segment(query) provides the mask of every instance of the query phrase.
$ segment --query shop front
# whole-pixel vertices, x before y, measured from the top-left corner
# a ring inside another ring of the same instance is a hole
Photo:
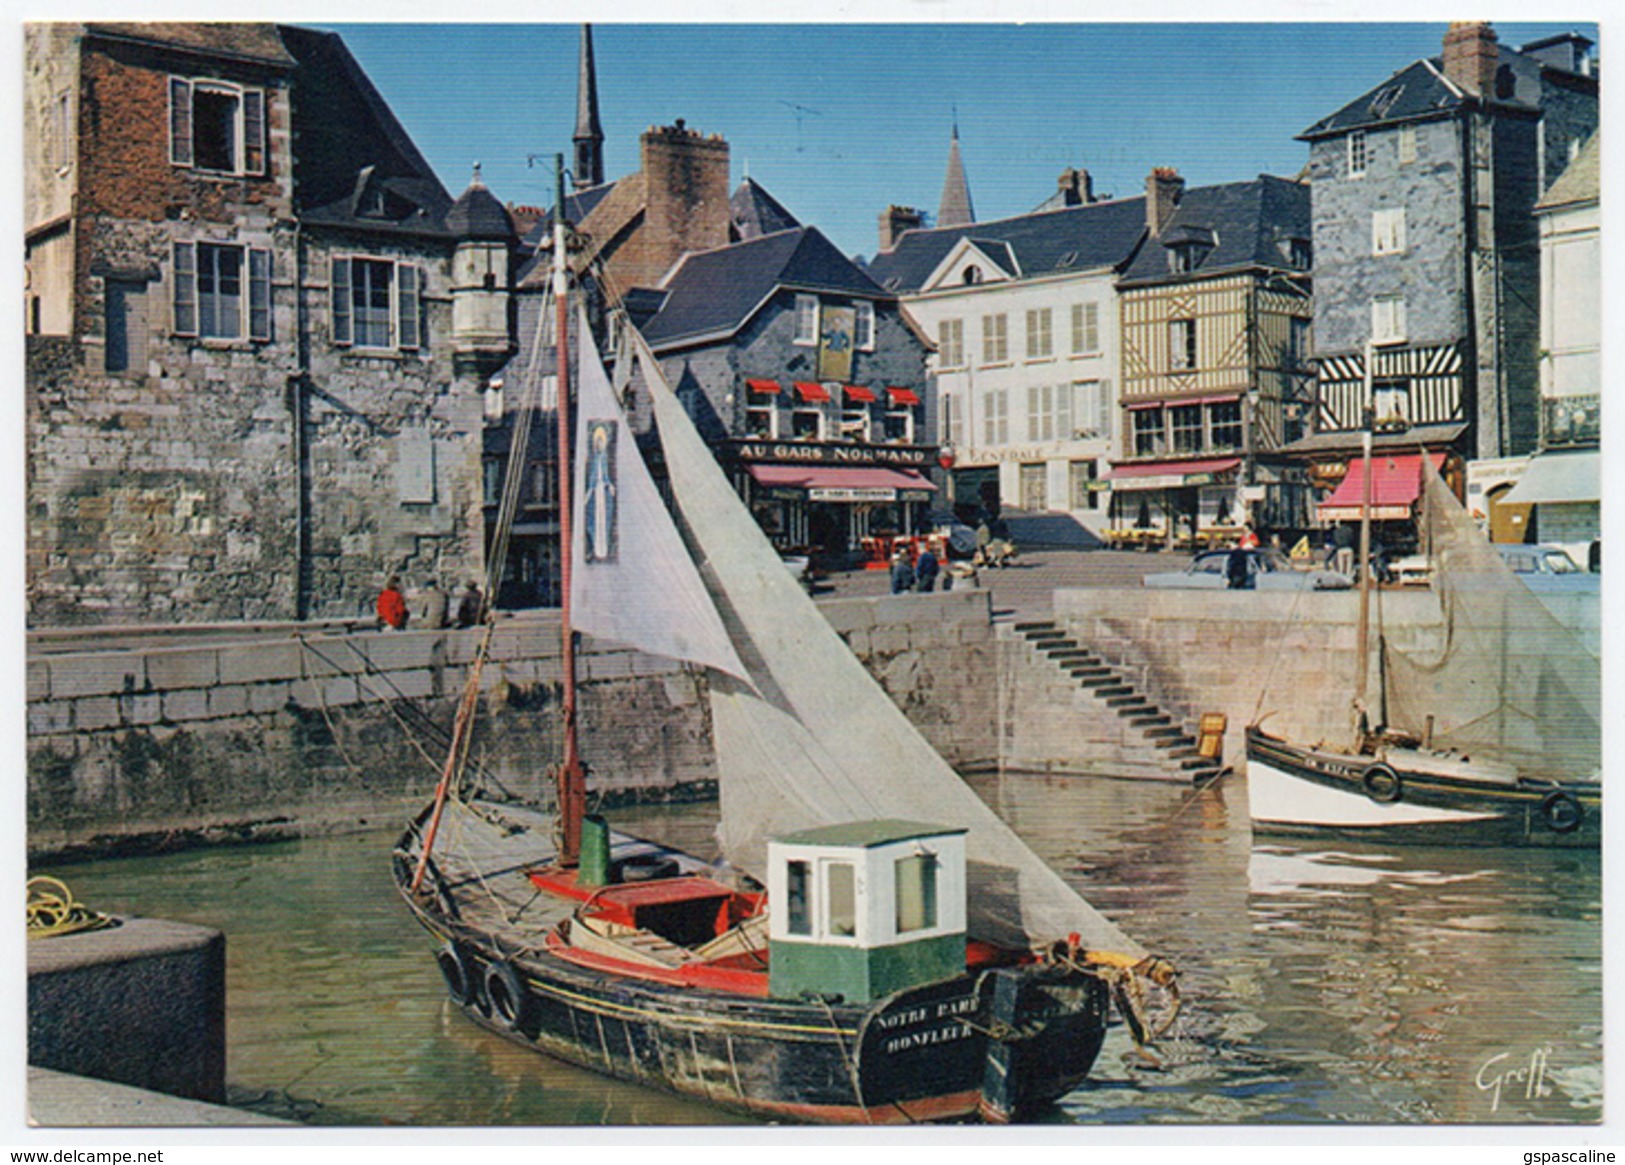
[[[1197,549],[1227,544],[1239,538],[1246,520],[1246,506],[1239,481],[1240,457],[1131,463],[1114,466],[1108,478],[1111,487],[1110,520],[1106,540],[1116,546],[1143,548],[1163,547]]]
[[[742,443],[734,448],[737,461],[736,483],[767,536],[784,552],[808,553],[828,563],[874,556],[876,546],[926,532],[927,516],[938,488],[924,475],[932,450],[923,447]]]
[[[1366,462],[1363,457],[1352,458],[1345,462],[1343,476],[1333,491],[1317,505],[1317,516],[1324,525],[1358,524],[1369,507],[1373,544],[1382,546],[1390,555],[1410,553],[1417,549],[1416,503],[1421,493],[1423,453],[1385,451],[1373,454],[1370,463],[1370,486],[1367,490]],[[1448,454],[1441,451],[1426,454],[1437,471],[1444,472]]]

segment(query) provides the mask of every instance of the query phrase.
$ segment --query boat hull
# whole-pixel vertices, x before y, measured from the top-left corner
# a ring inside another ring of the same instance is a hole
[[[1601,836],[1601,789],[1597,782],[1476,781],[1460,776],[1408,768],[1398,761],[1299,747],[1252,727],[1247,733],[1247,766],[1250,812],[1255,833],[1435,845],[1508,845],[1575,848],[1598,848]]]
[[[970,1119],[1023,1121],[1086,1080],[1107,1030],[1109,989],[1099,977],[1060,965],[1035,964],[986,970],[906,990],[861,1007],[837,1001],[763,999],[601,971],[542,951],[506,955],[499,940],[460,923],[427,899],[407,903],[434,939],[450,997],[471,1021],[519,1044],[610,1077],[662,1089],[764,1119],[813,1123],[897,1124]]]

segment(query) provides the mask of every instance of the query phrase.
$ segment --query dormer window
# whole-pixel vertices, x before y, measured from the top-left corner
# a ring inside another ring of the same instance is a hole
[[[370,186],[363,194],[359,202],[357,210],[358,215],[362,217],[381,218],[385,217],[386,208],[385,201],[385,194],[382,188],[377,186]]]
[[[266,173],[266,110],[264,90],[245,88],[219,80],[170,78],[170,150],[171,164],[207,172],[238,175],[256,175]]]
[[[984,275],[981,268],[976,265],[969,265],[963,270],[962,281],[965,286],[979,285],[984,282]]]

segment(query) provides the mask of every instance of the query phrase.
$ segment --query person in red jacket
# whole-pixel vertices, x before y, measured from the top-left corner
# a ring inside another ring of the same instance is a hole
[[[377,612],[379,620],[387,629],[404,630],[408,620],[406,600],[399,588],[399,578],[391,575],[377,599]]]

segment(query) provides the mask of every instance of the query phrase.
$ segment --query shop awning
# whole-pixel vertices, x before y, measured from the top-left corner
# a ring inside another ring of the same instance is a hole
[[[1227,458],[1139,463],[1115,466],[1107,476],[1115,490],[1147,490],[1211,484],[1217,475],[1235,469],[1240,463],[1240,458]]]
[[[845,385],[843,391],[845,398],[849,400],[867,403],[873,403],[877,401],[877,395],[869,388],[857,385]]]
[[[830,396],[828,392],[822,385],[815,382],[794,382],[794,387],[800,400],[805,403],[821,403],[830,401]]]
[[[806,490],[811,500],[842,501],[896,501],[900,491],[935,491],[936,487],[918,471],[880,467],[812,466],[776,464],[751,464],[746,467],[751,477],[763,487]]]
[[[781,392],[781,387],[778,381],[769,379],[747,379],[746,383],[749,390],[754,393],[771,394],[777,394]]]
[[[907,388],[888,386],[886,391],[891,402],[896,405],[913,406],[918,406],[921,402],[918,394]]]
[[[1548,452],[1535,456],[1529,463],[1513,489],[1500,499],[1500,504],[1600,502],[1600,452],[1592,450],[1561,453]]]
[[[1372,484],[1370,516],[1372,520],[1402,520],[1410,518],[1421,487],[1421,453],[1387,453],[1372,455]],[[1318,515],[1324,521],[1359,521],[1362,515],[1365,474],[1363,457],[1349,459],[1347,473],[1332,494],[1318,505]],[[1442,466],[1446,455],[1442,452],[1428,453],[1436,469]]]

